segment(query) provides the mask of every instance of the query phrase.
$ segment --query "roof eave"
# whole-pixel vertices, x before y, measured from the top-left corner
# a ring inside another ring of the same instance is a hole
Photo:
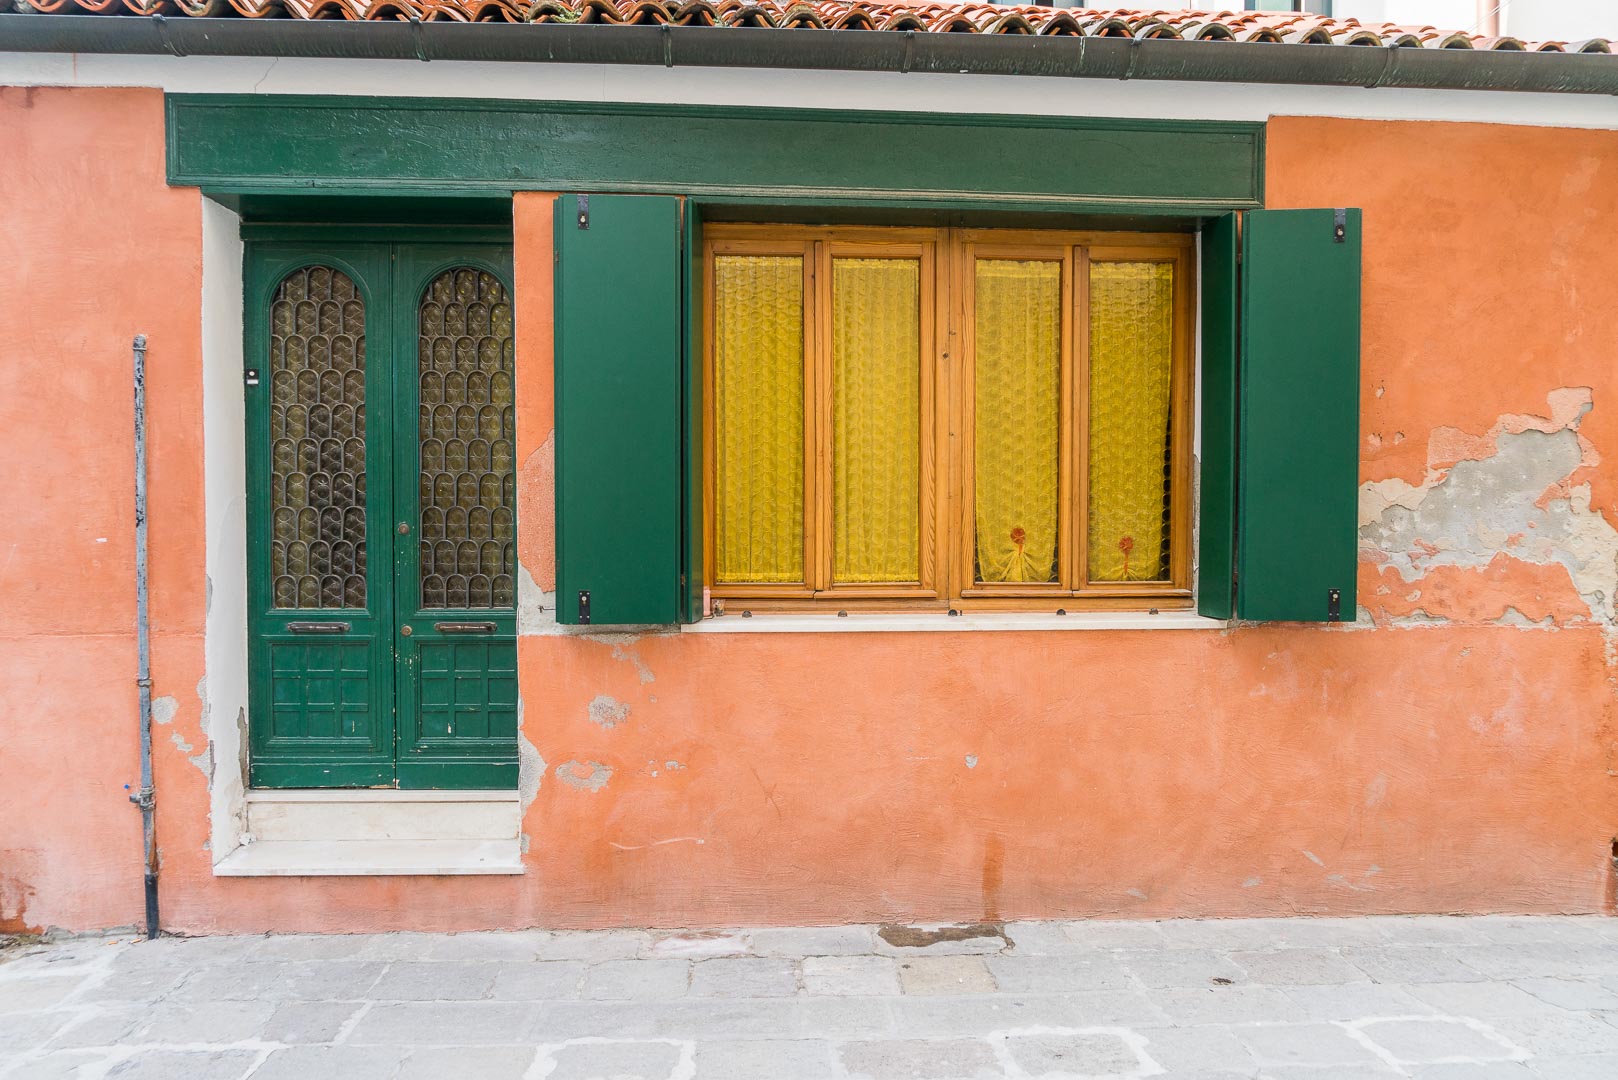
[[[259,19],[130,17],[4,13],[0,15],[0,51],[37,52],[575,63],[871,71],[1597,94],[1618,94],[1618,62],[1611,55],[1159,39],[724,27]]]

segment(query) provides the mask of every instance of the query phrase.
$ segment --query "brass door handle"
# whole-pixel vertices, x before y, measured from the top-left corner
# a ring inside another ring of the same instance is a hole
[[[497,628],[495,622],[434,622],[434,629],[442,633],[451,634],[490,634],[495,633]]]

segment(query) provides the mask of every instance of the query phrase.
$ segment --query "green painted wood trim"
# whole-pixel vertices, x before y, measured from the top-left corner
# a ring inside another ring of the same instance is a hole
[[[682,425],[680,436],[682,483],[680,593],[680,622],[693,623],[704,618],[703,599],[705,588],[704,412],[703,291],[704,276],[701,211],[690,199],[682,203],[682,376]]]
[[[1236,455],[1238,224],[1235,214],[1212,219],[1201,235],[1201,348],[1200,423],[1197,608],[1200,615],[1228,620],[1234,612],[1234,555]]]
[[[880,198],[911,206],[966,204],[1016,208],[1121,211],[1161,205],[1201,213],[1257,207],[1262,204],[1264,125],[1258,123],[848,111],[679,105],[314,96],[167,95],[167,173],[171,184],[200,186],[214,194],[311,194],[472,195],[528,189],[841,199]]]
[[[565,624],[581,623],[580,591],[589,592],[592,625],[673,624],[679,611],[682,360],[680,203],[675,197],[590,195],[587,228],[579,227],[580,196],[564,193],[556,203],[555,345],[557,620]]]
[[[514,242],[511,226],[477,224],[421,225],[366,224],[355,222],[336,224],[244,221],[238,229],[243,240],[263,240],[310,244],[356,243],[452,243],[469,245],[494,244],[509,246]],[[334,200],[360,202],[364,200]]]
[[[1343,213],[1344,237],[1335,241],[1333,209],[1257,211],[1244,216],[1241,311],[1237,616],[1247,620],[1327,621],[1329,591],[1337,590],[1342,621],[1354,621],[1356,609],[1361,255],[1361,211],[1350,208]]]

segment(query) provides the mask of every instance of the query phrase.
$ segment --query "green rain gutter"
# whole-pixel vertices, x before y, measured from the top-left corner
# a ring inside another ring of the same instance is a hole
[[[0,13],[0,51],[28,52],[527,62],[941,73],[1182,81],[1597,94],[1618,95],[1618,57],[1600,53],[1542,53],[1364,45],[1279,44],[1110,37],[1054,37],[922,32],[577,24],[531,24],[62,15]]]

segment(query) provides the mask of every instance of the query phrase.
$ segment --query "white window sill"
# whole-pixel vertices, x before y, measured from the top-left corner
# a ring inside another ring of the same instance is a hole
[[[1203,617],[1191,611],[1143,612],[1097,612],[1058,615],[1042,613],[986,612],[949,616],[941,613],[907,614],[880,613],[820,614],[768,613],[744,617],[737,612],[679,627],[681,633],[803,633],[1031,631],[1160,630],[1222,630],[1231,625],[1228,621]]]
[[[501,840],[360,840],[338,841],[261,841],[239,846],[214,866],[213,873],[222,877],[300,876],[428,876],[451,875],[514,875],[523,873],[518,839]]]

